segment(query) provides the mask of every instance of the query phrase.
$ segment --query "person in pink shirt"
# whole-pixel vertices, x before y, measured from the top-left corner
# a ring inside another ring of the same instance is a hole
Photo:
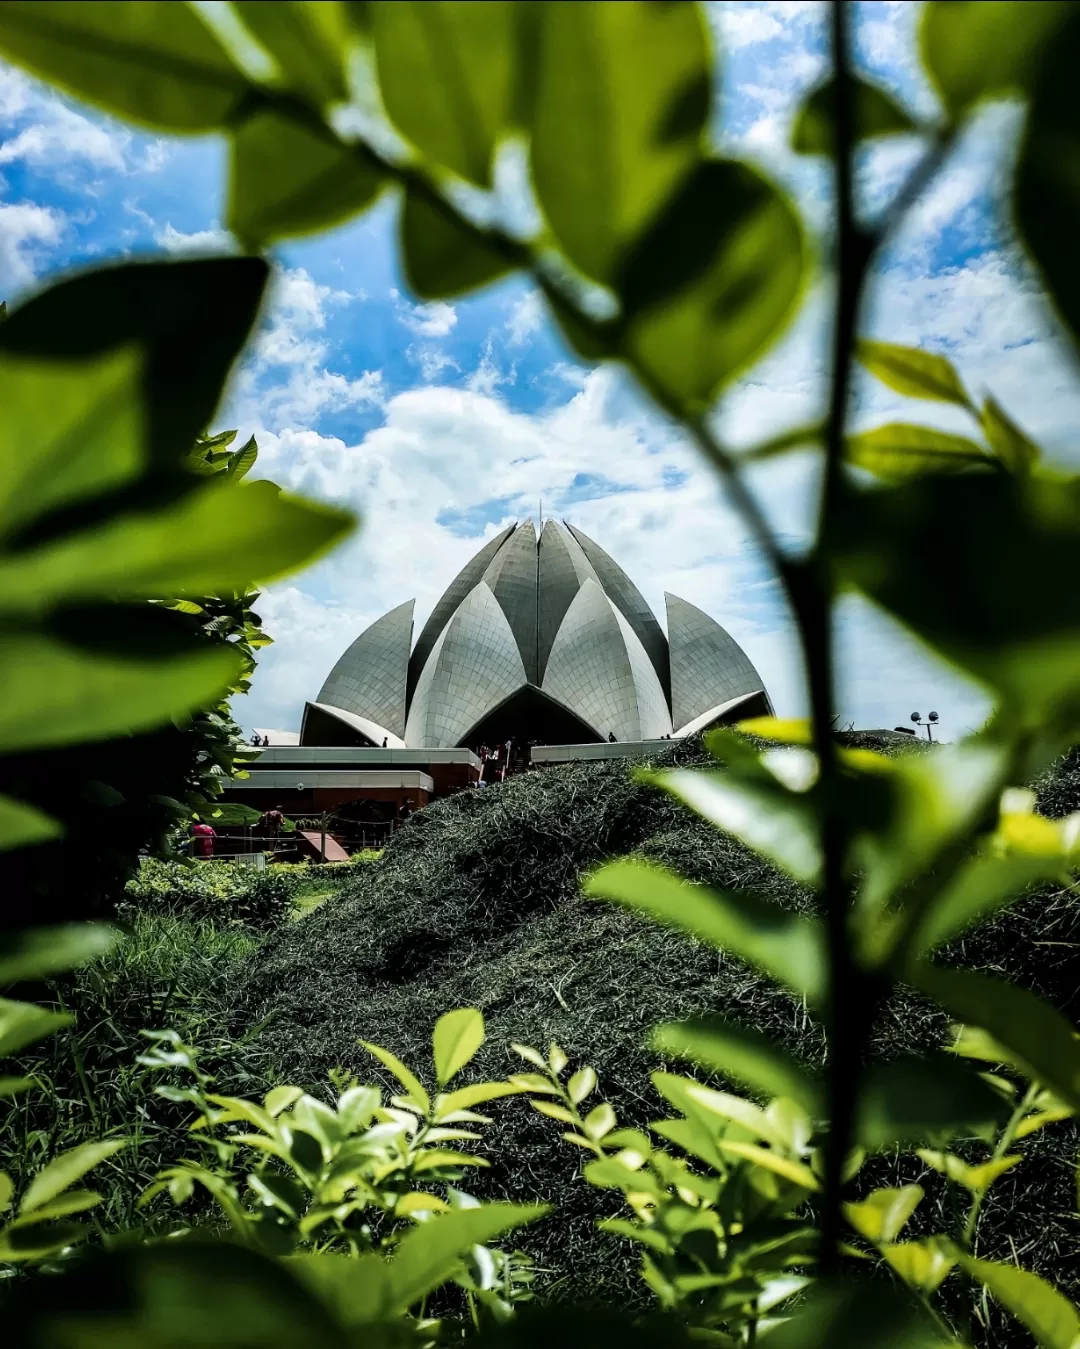
[[[215,832],[212,827],[205,823],[200,822],[192,825],[191,830],[194,841],[194,851],[196,855],[205,858],[213,857],[213,840],[216,836]]]

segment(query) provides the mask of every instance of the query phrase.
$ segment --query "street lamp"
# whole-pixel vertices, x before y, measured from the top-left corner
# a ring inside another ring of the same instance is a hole
[[[938,723],[939,719],[939,714],[935,711],[931,711],[928,715],[926,727],[929,741],[933,742],[932,725]],[[922,725],[922,718],[920,713],[916,711],[911,714],[911,720],[917,725]]]

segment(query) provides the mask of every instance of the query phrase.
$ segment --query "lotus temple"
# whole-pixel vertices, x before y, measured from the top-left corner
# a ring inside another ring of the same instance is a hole
[[[449,585],[416,637],[411,599],[375,621],[347,647],[303,710],[300,733],[264,731],[268,745],[228,794],[262,810],[273,804],[294,813],[378,806],[384,813],[421,806],[434,796],[485,783],[510,771],[572,759],[642,755],[710,726],[772,712],[761,676],[737,642],[709,615],[676,595],[665,595],[666,625],[662,626],[631,579],[604,550],[573,525],[548,518],[538,536],[532,519],[511,525],[485,544]]]

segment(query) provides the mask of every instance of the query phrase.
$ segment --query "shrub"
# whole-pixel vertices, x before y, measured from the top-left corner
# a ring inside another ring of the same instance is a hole
[[[269,930],[286,921],[292,910],[291,882],[279,867],[260,870],[227,862],[169,862],[144,857],[135,877],[125,887],[123,902],[118,907],[118,915],[122,920],[136,912],[182,916],[194,920],[209,920],[220,925],[240,925],[256,930]]]

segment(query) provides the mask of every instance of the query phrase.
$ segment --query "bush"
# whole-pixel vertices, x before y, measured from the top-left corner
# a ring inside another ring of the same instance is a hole
[[[135,913],[168,914],[261,930],[271,929],[286,921],[292,910],[291,882],[276,868],[261,871],[227,862],[166,862],[151,858],[143,858],[137,875],[125,886],[125,899],[117,908],[121,920]]]

